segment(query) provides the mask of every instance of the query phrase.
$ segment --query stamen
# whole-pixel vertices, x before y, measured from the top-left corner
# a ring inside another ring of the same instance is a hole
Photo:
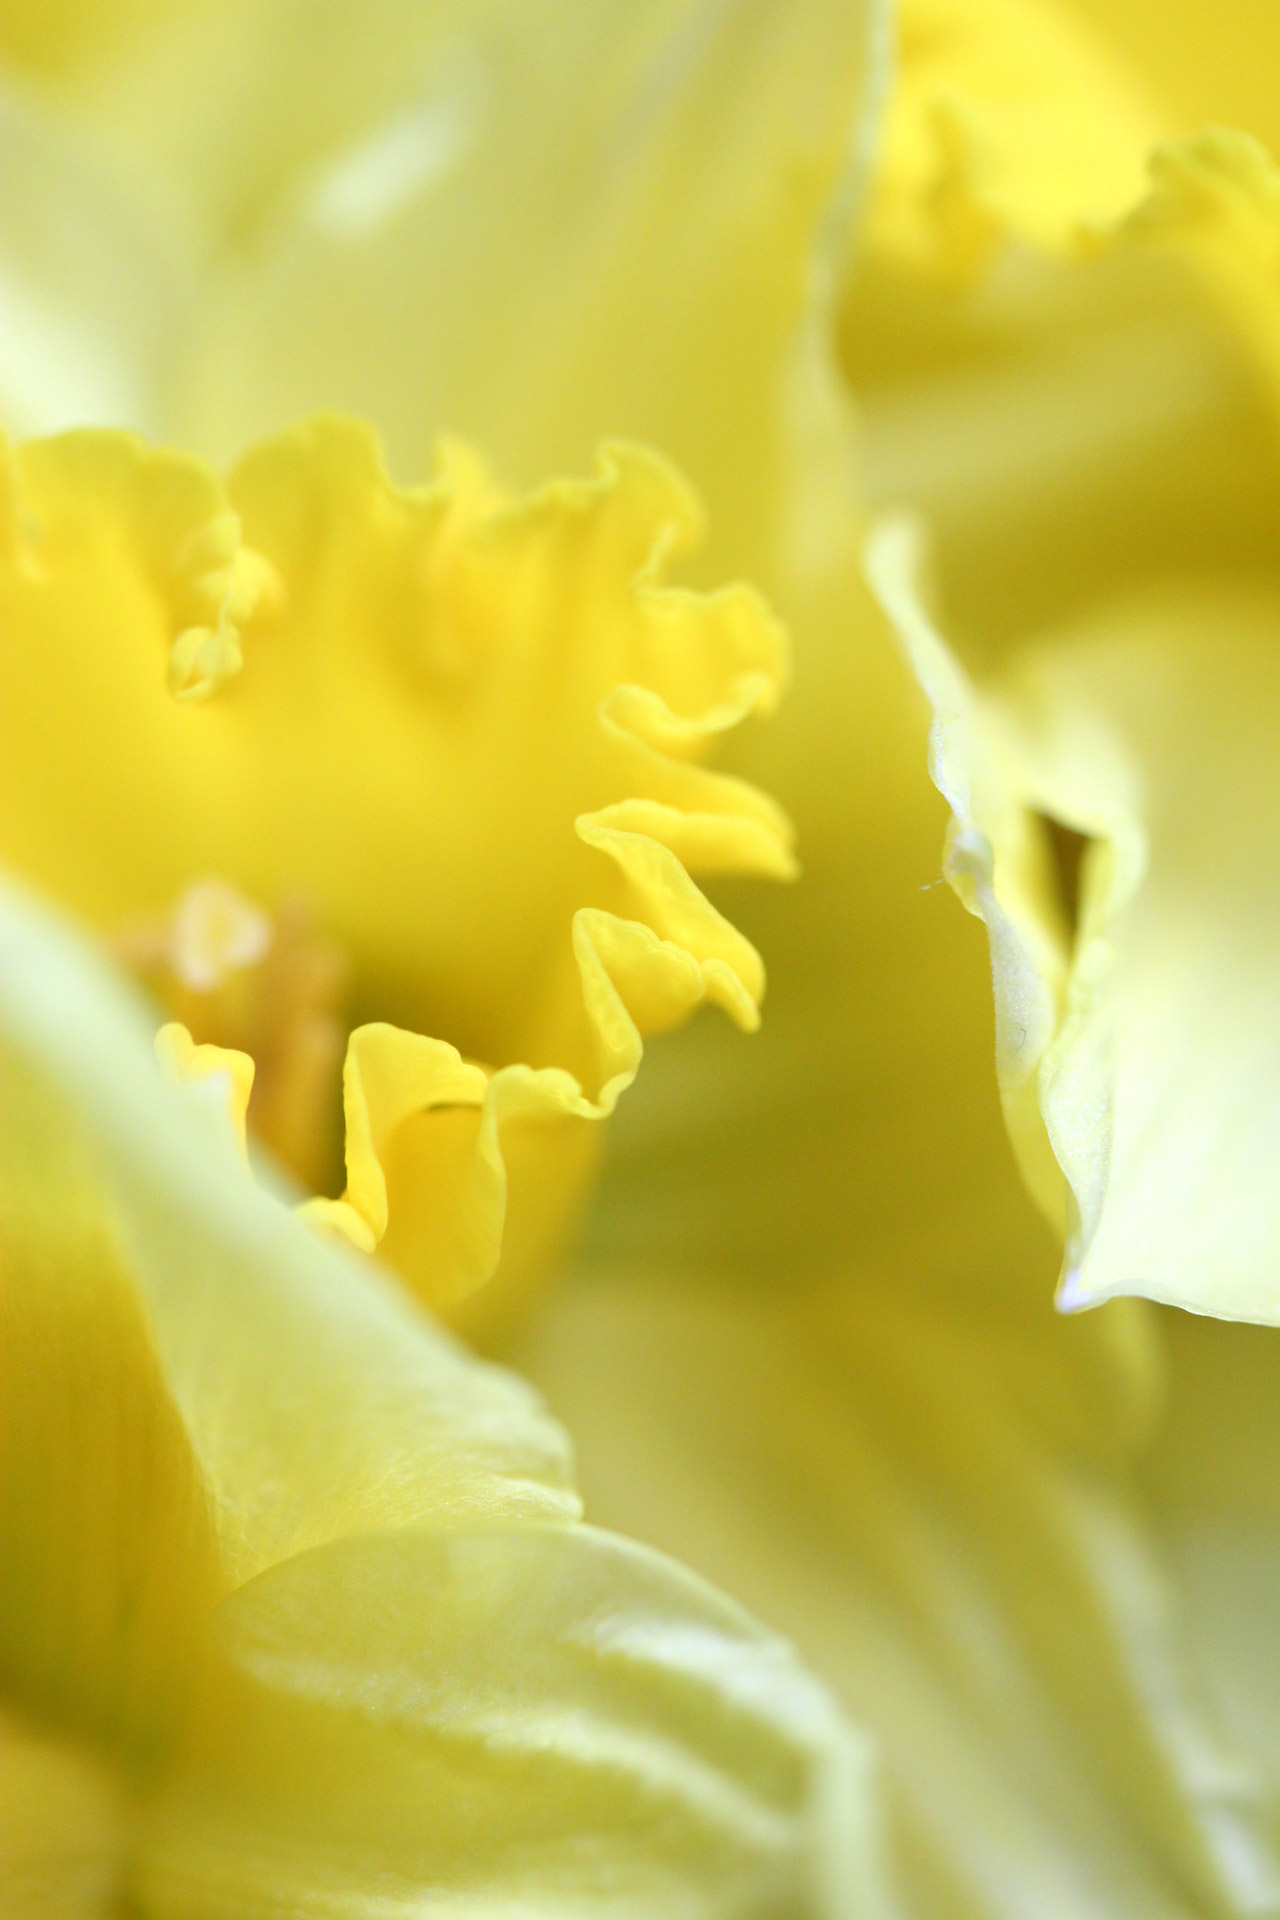
[[[249,1057],[255,1069],[250,1096],[246,1087],[248,1133],[310,1192],[332,1181],[341,1160],[341,1068],[347,1029],[341,1016],[349,971],[339,947],[317,929],[307,908],[296,902],[283,904],[273,916],[222,880],[204,879],[186,888],[169,917],[131,930],[117,945],[122,957],[142,977],[176,1027],[187,1031],[181,1058],[186,1063],[193,1044],[199,1070],[212,1071],[216,1053]]]

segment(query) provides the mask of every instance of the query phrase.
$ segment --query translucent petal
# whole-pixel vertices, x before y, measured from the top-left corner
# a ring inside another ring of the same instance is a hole
[[[211,1917],[240,1906],[359,1916],[437,1911],[451,1915],[750,1914],[887,1915],[870,1807],[868,1761],[786,1649],[708,1589],[651,1553],[586,1530],[533,1529],[356,1539],[305,1555],[244,1588],[227,1607],[186,1752],[148,1821],[141,1886],[149,1911]]]
[[[220,1589],[220,1568],[201,1469],[173,1400],[135,1277],[128,1211],[122,1208],[98,1141],[48,1074],[29,1058],[7,986],[23,955],[5,914],[0,1054],[0,1128],[5,1144],[0,1175],[0,1552],[6,1572],[0,1599],[0,1684],[5,1696],[45,1721],[138,1755],[164,1739],[181,1707],[202,1619]]]
[[[246,1904],[326,1912],[500,1911],[885,1914],[867,1753],[787,1649],[698,1582],[655,1555],[575,1526],[563,1438],[520,1382],[464,1356],[365,1267],[334,1254],[248,1179],[228,1129],[160,1077],[139,1011],[97,960],[7,886],[0,894],[0,1087],[4,1098],[3,1275],[4,1364],[0,1376],[0,1688],[38,1723],[30,1735],[0,1719],[0,1860],[52,1899],[56,1864],[86,1920],[97,1887],[148,1913],[219,1914]],[[126,1760],[131,1793],[55,1741],[59,1728]]]
[[[520,1346],[520,1359],[573,1424],[590,1510],[684,1557],[789,1631],[883,1746],[889,1818],[909,1911],[945,1920],[1022,1920],[1028,1913],[1124,1920],[1267,1912],[1280,1895],[1271,1782],[1215,1717],[1139,1467],[1155,1429],[1162,1350],[1150,1307],[1129,1301],[1084,1319],[913,1288],[908,1277],[844,1272],[825,1282],[743,1285],[641,1271],[587,1275]]]

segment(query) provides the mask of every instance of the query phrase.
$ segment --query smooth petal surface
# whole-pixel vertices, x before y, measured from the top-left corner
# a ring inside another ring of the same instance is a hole
[[[10,434],[50,433],[74,426],[127,424],[148,432],[157,430],[165,369],[190,327],[196,287],[193,239],[163,185],[100,150],[74,118],[9,80],[0,69],[0,166],[6,185],[0,212],[0,423]]]
[[[210,320],[185,385],[197,411],[174,417],[219,456],[314,404],[347,406],[379,423],[397,471],[419,472],[440,429],[475,435],[506,474],[526,485],[549,471],[579,467],[602,433],[644,437],[681,462],[710,503],[716,547],[712,565],[745,568],[752,536],[773,541],[783,436],[794,426],[787,387],[810,294],[815,245],[825,210],[860,158],[878,10],[826,0],[709,5],[696,0],[650,0],[620,12],[574,1],[537,12],[484,0],[448,13],[449,33],[413,104],[319,166]]]
[[[1225,0],[1210,13],[1196,0],[1072,0],[1075,7],[1145,81],[1168,117],[1170,132],[1189,137],[1207,125],[1239,127],[1280,150],[1280,114],[1270,76],[1280,49],[1280,20],[1273,9],[1254,0]]]
[[[0,1183],[0,1554],[6,1571],[0,1603],[0,1685],[6,1698],[46,1721],[137,1755],[165,1737],[181,1707],[197,1637],[221,1583],[215,1538],[199,1464],[172,1398],[134,1277],[128,1228],[91,1135],[18,1042],[9,994],[0,1019]],[[15,962],[7,913],[3,965],[7,975]]]
[[[250,1584],[226,1608],[188,1749],[149,1821],[143,1889],[148,1911],[202,1918],[246,1909],[329,1915],[496,1914],[814,1915],[853,1920],[888,1914],[869,1811],[867,1759],[783,1648],[715,1594],[655,1555],[584,1529],[358,1539],[306,1555]]]
[[[826,1281],[755,1287],[643,1272],[589,1275],[523,1345],[519,1356],[576,1429],[586,1496],[596,1514],[681,1554],[787,1628],[884,1745],[890,1823],[908,1911],[935,1920],[1025,1920],[1026,1914],[1164,1919],[1271,1912],[1280,1898],[1269,1776],[1214,1715],[1155,1508],[1139,1471],[1161,1428],[1162,1347],[1152,1308],[1132,1301],[1079,1321],[1056,1318],[1048,1302],[1016,1308],[847,1272]]]

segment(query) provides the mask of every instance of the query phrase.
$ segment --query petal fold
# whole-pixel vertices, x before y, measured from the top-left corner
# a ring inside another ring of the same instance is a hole
[[[1056,1316],[1047,1302],[975,1300],[972,1290],[928,1288],[903,1272],[842,1271],[824,1279],[742,1282],[640,1268],[589,1271],[522,1339],[518,1358],[573,1425],[590,1510],[684,1558],[787,1628],[883,1747],[887,1810],[907,1911],[945,1920],[1085,1913],[1148,1920],[1271,1913],[1280,1895],[1273,1784],[1210,1698],[1183,1606],[1185,1595],[1139,1475],[1158,1428],[1163,1362],[1160,1322],[1147,1302],[1121,1302],[1078,1320]]]
[[[932,772],[952,810],[945,869],[962,900],[987,923],[997,1004],[997,1068],[1012,1136],[1033,1191],[1067,1235],[1059,1304],[1072,1308],[1132,1292],[1224,1317],[1280,1321],[1280,1193],[1272,1173],[1280,1147],[1280,1036],[1270,979],[1280,934],[1280,870],[1270,826],[1279,799],[1270,727],[1280,693],[1274,662],[1280,596],[1272,583],[1189,579],[1150,584],[1023,649],[1004,674],[975,688],[939,637],[920,594],[920,537],[906,524],[889,524],[872,543],[870,571],[933,703]],[[1084,840],[1077,911],[1070,913],[1055,866],[1050,822]]]
[[[180,1765],[149,1821],[143,1893],[163,1912],[174,1902],[193,1920],[238,1907],[365,1916],[375,1887],[378,1913],[520,1914],[790,1914],[860,1920],[890,1913],[880,1876],[867,1755],[798,1670],[791,1652],[698,1582],[655,1554],[583,1528],[353,1540],[303,1556],[241,1590],[224,1610],[186,1765]]]

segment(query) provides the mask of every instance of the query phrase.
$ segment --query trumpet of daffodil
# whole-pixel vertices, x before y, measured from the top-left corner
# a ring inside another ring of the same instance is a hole
[[[1280,1705],[1270,1651],[1280,1610],[1273,1338],[1202,1323],[1119,1293],[1274,1318],[1275,913],[1268,654],[1276,505],[1273,174],[1247,139],[1192,134],[1220,15],[1094,8],[1118,34],[1163,36],[1150,72],[1122,69],[1076,8],[1011,0],[908,0],[895,13],[816,4],[288,7],[175,5],[12,13],[10,140],[25,185],[0,236],[13,263],[0,401],[17,433],[120,418],[223,459],[309,410],[338,405],[377,422],[397,472],[419,478],[440,430],[470,435],[514,485],[584,468],[602,435],[661,445],[708,502],[702,583],[755,579],[792,630],[796,684],[775,722],[728,751],[731,768],[777,793],[803,831],[804,883],[764,899],[717,878],[715,899],[769,956],[770,1018],[750,1047],[728,1048],[709,1021],[658,1047],[621,1117],[579,1275],[518,1348],[577,1434],[592,1511],[679,1552],[799,1640],[879,1743],[905,1905],[918,1916],[1236,1916],[1280,1907]],[[171,892],[164,920],[117,931],[137,969],[187,993],[214,954],[262,946],[264,901]],[[324,984],[330,932],[269,902],[274,945]],[[322,1051],[323,992],[307,990],[284,1050]],[[1010,1155],[991,1065],[990,972],[995,971],[999,1093],[1033,1205]],[[993,962],[939,881],[946,874],[988,923]],[[1053,1269],[1066,1245],[1063,1305],[1111,1302],[1075,1319],[1052,1312]],[[1165,100],[1158,83],[1181,58],[1185,93]],[[175,883],[238,879],[204,864]]]
[[[774,700],[783,668],[783,635],[757,595],[744,586],[701,595],[665,585],[664,569],[699,533],[698,503],[665,462],[625,446],[602,453],[597,478],[508,500],[470,453],[447,448],[435,484],[410,492],[391,485],[369,430],[330,418],[250,452],[224,488],[205,467],[102,431],[28,443],[8,457],[0,711],[0,808],[7,861],[117,942],[199,1040],[253,1062],[248,1123],[305,1184],[322,1181],[339,1099],[340,1016],[352,1029],[341,1071],[347,1181],[341,1198],[314,1197],[309,1217],[390,1261],[437,1304],[463,1296],[493,1273],[508,1211],[506,1286],[517,1286],[558,1231],[599,1121],[636,1073],[642,1039],[710,999],[751,1028],[764,986],[760,958],[696,888],[688,869],[789,875],[788,824],[761,792],[697,765],[714,738]]]
[[[520,1381],[466,1355],[370,1268],[328,1246],[249,1179],[220,1101],[163,1083],[144,1011],[72,936],[6,886],[0,896],[0,1324],[0,1543],[0,1905],[13,1920],[265,1914],[885,1914],[861,1747],[786,1648],[711,1590],[658,1555],[580,1524],[563,1435]]]

